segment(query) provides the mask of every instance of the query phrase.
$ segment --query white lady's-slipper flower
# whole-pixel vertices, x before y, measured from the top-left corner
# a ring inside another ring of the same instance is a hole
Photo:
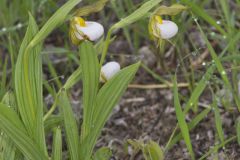
[[[100,81],[103,82],[107,82],[109,80],[120,71],[120,67],[119,63],[112,61],[113,62],[109,62],[102,66],[100,76]]]
[[[83,18],[79,17],[75,17],[71,20],[70,25],[70,37],[73,44],[80,44],[78,43],[84,40],[95,41],[97,41],[104,33],[104,29],[102,25],[96,22],[92,21],[85,21]]]
[[[173,22],[169,20],[161,20],[163,19],[159,16],[154,16],[150,22],[150,32],[153,37],[160,39],[165,39],[167,40],[173,37],[177,34],[178,30],[178,26]]]

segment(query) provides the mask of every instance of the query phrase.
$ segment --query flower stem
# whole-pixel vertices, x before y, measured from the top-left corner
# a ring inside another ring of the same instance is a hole
[[[57,102],[59,95],[60,92],[58,92],[56,96],[56,98],[53,104],[48,112],[44,115],[43,120],[44,121],[46,121],[49,116],[52,115],[52,114],[55,110],[57,106]]]
[[[102,66],[106,57],[110,42],[112,31],[114,29],[110,28],[107,34],[107,35],[104,46],[103,51],[101,57],[100,64],[100,68]]]

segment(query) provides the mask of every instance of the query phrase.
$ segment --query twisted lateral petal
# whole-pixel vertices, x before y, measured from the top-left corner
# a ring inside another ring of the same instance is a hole
[[[169,39],[173,37],[177,34],[178,30],[178,26],[173,22],[168,20],[164,20],[163,19],[162,24],[158,23],[156,24],[156,28],[160,29],[159,30],[159,32],[162,39]],[[159,35],[154,35],[158,37]]]
[[[104,33],[104,29],[102,25],[96,22],[91,21],[87,21],[85,22],[86,26],[80,26],[79,24],[75,24],[76,29],[74,33],[75,33],[76,36],[79,40],[83,40],[87,38],[88,39],[91,41],[95,41],[99,39]]]
[[[111,62],[106,63],[103,67],[102,65],[100,79],[101,82],[105,82],[109,80],[110,79],[120,71],[120,67],[119,63],[113,61]]]

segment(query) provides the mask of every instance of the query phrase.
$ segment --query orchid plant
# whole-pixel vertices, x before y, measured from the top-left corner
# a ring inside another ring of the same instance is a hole
[[[173,44],[171,40],[174,36],[175,37],[178,32],[178,27],[176,23],[170,20],[164,19],[163,21],[162,16],[174,16],[178,14],[187,9],[185,6],[178,4],[173,4],[173,5],[169,7],[165,6],[161,6],[156,9],[155,10],[152,14],[149,19],[149,27],[148,25],[150,37],[155,43],[157,47],[158,50],[159,48],[158,54],[156,54],[156,56],[158,59],[162,68],[165,68],[164,57],[163,59],[165,44],[167,42],[171,42],[169,43]]]
[[[78,160],[91,160],[109,159],[111,154],[108,148],[101,148],[94,153],[94,147],[101,132],[114,107],[132,80],[139,67],[140,62],[131,65],[121,69],[119,62],[108,62],[103,66],[110,42],[111,36],[113,31],[127,26],[148,15],[162,0],[150,0],[144,4],[130,15],[113,25],[107,33],[107,37],[100,43],[102,49],[101,60],[98,59],[98,53],[94,44],[104,35],[104,27],[99,23],[92,21],[85,21],[82,17],[101,8],[106,1],[94,5],[81,8],[84,12],[77,11],[72,18],[69,13],[81,0],[70,0],[56,11],[52,17],[45,23],[43,27],[39,30],[34,18],[29,14],[28,28],[19,51],[14,78],[15,84],[14,92],[8,92],[0,104],[0,140],[4,141],[2,148],[0,159],[12,160],[17,159],[46,160],[50,159],[55,160],[63,159],[63,132],[64,132],[67,144],[67,159]],[[69,76],[66,82],[56,95],[54,103],[50,109],[46,111],[44,110],[43,95],[43,83],[41,51],[43,42],[48,35],[59,25],[70,18],[70,26],[69,35],[72,43],[78,47],[80,61],[79,68]],[[168,39],[173,37],[177,32],[177,27],[175,23],[167,20],[163,20],[157,15],[158,8],[150,19],[151,32],[154,37],[160,39]],[[83,84],[83,120],[82,124],[78,124],[74,116],[69,97],[69,91],[74,85],[81,81]],[[148,148],[151,154],[146,157],[151,157],[156,154],[155,159],[159,159],[157,152],[162,150],[156,143],[152,142],[148,144]],[[46,134],[53,133],[53,140],[50,151],[47,147],[46,140]],[[58,107],[61,112],[56,115],[54,111]],[[105,84],[100,85],[101,82]]]

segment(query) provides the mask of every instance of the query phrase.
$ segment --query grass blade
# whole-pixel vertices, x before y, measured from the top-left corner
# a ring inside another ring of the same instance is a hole
[[[207,83],[210,79],[215,69],[215,68],[216,67],[213,66],[209,67],[205,74],[204,74],[202,79],[200,80],[195,88],[191,94],[191,96],[188,101],[184,108],[184,112],[185,114],[190,110],[192,106],[196,105],[196,103],[197,103],[200,96],[203,92],[207,85]]]
[[[209,50],[209,52],[213,60],[216,65],[216,67],[221,76],[224,83],[227,88],[231,91],[233,91],[231,84],[228,78],[225,70],[221,62],[214,49],[210,43],[202,29],[198,23],[196,22],[199,29],[203,38],[205,41]],[[240,111],[240,100],[238,96],[236,95],[238,94],[233,94],[235,102],[237,106],[239,111]]]
[[[240,144],[240,119],[237,119],[236,129],[237,135],[237,139],[239,146]]]
[[[190,7],[193,13],[200,17],[210,24],[211,25],[213,26],[220,32],[224,35],[226,35],[226,33],[216,22],[216,20],[215,20],[206,13],[208,12],[206,12],[200,7],[192,1],[188,0],[181,0],[182,3]]]
[[[111,5],[111,6],[113,10],[117,16],[118,19],[122,19],[121,18],[126,16],[127,13],[126,12],[123,6],[123,1],[119,1],[113,0],[114,1],[110,1]],[[128,28],[123,28],[123,31],[125,36],[127,40],[130,45],[131,46],[132,46],[132,42],[130,32]]]
[[[210,111],[211,109],[208,108],[204,110],[195,117],[192,121],[187,124],[189,129],[190,130],[194,129],[199,123],[201,121],[205,118]],[[165,148],[165,152],[166,151],[172,148],[174,144],[175,144],[183,138],[181,131],[179,134],[178,134],[173,138],[172,139],[167,145]]]
[[[176,76],[175,74],[174,81],[174,102],[175,110],[179,126],[185,142],[192,159],[195,159],[195,156],[193,151],[191,142],[189,133],[189,129],[185,120],[185,115],[182,110],[179,99],[178,94],[178,90],[177,85]]]
[[[231,25],[231,20],[229,8],[230,8],[228,2],[229,1],[223,0],[219,0],[219,2],[223,11],[225,18],[226,21],[229,27],[233,27]]]
[[[211,149],[205,154],[201,157],[200,156],[199,160],[207,159],[205,158],[207,157],[213,153],[214,153],[219,150],[219,149],[223,147],[227,144],[235,140],[236,138],[236,136],[234,136],[228,139],[222,143],[220,144],[215,146]]]
[[[214,98],[213,105],[214,112],[214,116],[216,128],[219,138],[222,143],[224,142],[224,134],[222,126],[222,122],[220,113],[219,109],[217,105],[217,101],[216,98]]]

